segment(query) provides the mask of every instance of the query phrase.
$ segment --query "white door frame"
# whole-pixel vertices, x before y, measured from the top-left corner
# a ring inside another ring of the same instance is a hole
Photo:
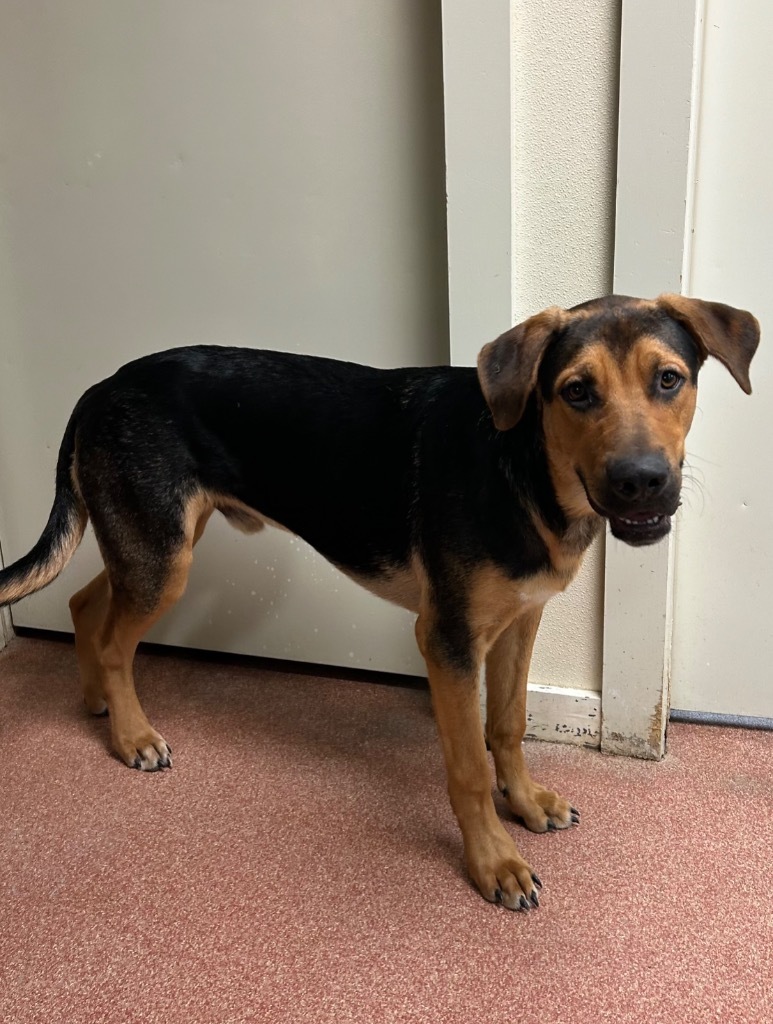
[[[661,292],[688,292],[694,200],[694,168],[700,87],[704,0],[623,0],[622,13],[614,288],[615,293],[654,297]],[[611,539],[606,548],[602,726],[602,750],[658,760],[664,756],[669,706],[673,609],[673,579],[676,538],[673,533],[656,548],[633,549]]]
[[[511,127],[511,13],[509,0],[490,0],[480,5],[464,0],[442,0],[449,285],[450,355],[454,365],[474,365],[480,348],[513,323]],[[527,736],[597,747],[601,741],[601,694],[592,690],[529,683]]]
[[[687,290],[692,216],[694,143],[702,41],[703,0],[622,0],[620,99],[614,277],[614,292],[646,296]],[[450,342],[452,363],[471,366],[482,343],[513,322],[511,129],[511,4],[506,0],[471,5],[467,0],[442,0],[447,178]],[[609,538],[606,550],[603,678],[601,692],[529,685],[530,735],[600,746],[606,752],[656,759],[663,757],[669,704],[674,536],[654,549],[631,549]]]

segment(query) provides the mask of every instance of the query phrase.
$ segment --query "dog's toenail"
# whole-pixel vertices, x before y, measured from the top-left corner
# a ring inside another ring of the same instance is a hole
[[[529,904],[525,897],[521,895],[519,905],[522,910],[529,910]]]
[[[542,888],[542,883],[538,876],[534,873],[532,873],[531,878],[535,885],[540,889]]]
[[[557,830],[557,828],[555,824],[552,820],[548,820],[547,825],[547,830],[549,831],[553,831]]]
[[[494,892],[494,902],[500,903],[502,899],[502,892],[498,887]]]
[[[539,907],[539,902],[538,895],[536,890],[532,890],[530,897],[531,901],[535,907]]]
[[[134,769],[139,769],[141,766],[141,759],[138,755],[134,760],[132,767],[136,768]]]

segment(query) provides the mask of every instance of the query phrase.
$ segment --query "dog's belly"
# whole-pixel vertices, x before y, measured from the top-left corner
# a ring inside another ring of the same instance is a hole
[[[418,613],[420,601],[420,585],[417,575],[413,569],[404,567],[386,570],[383,575],[371,576],[351,571],[339,564],[338,569],[365,589],[377,596],[414,613]]]
[[[387,567],[377,575],[365,574],[351,570],[343,565],[332,563],[343,573],[365,589],[377,596],[415,613],[419,612],[420,592],[419,578],[414,568],[401,566]],[[292,533],[287,527],[262,513],[229,496],[212,494],[211,499],[214,505],[228,520],[235,527],[245,533],[257,532],[267,525]]]

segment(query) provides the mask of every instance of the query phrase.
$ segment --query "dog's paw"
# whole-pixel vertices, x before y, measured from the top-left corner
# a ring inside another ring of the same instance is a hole
[[[162,736],[150,727],[137,735],[130,737],[113,736],[113,746],[118,756],[130,767],[148,772],[152,772],[172,767],[172,753],[171,749]]]
[[[515,844],[503,828],[501,834],[484,834],[465,844],[468,871],[483,897],[489,902],[498,903],[511,910],[525,911],[539,906],[538,890],[542,887],[539,879],[520,855]]]
[[[579,812],[566,800],[553,791],[547,789],[533,782],[526,791],[510,790],[506,787],[499,787],[514,815],[530,831],[540,833],[565,829],[578,824],[580,820]]]

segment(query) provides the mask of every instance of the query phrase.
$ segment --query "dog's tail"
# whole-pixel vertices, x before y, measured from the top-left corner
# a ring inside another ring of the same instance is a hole
[[[72,473],[75,450],[76,425],[74,415],[68,424],[61,444],[57,462],[55,499],[47,523],[40,538],[30,552],[5,569],[0,570],[0,607],[11,604],[45,587],[57,577],[69,561],[83,536],[88,518],[86,508],[76,488]]]

